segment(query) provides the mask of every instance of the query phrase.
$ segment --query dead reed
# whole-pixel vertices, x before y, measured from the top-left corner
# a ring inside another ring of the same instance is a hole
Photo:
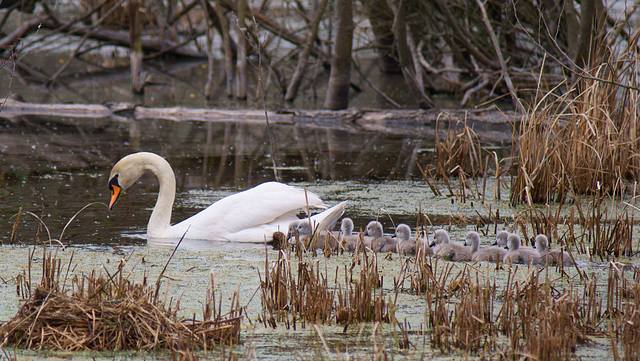
[[[610,57],[591,70],[589,76],[582,77],[565,91],[558,88],[539,94],[538,101],[521,122],[517,146],[514,150],[516,175],[511,186],[511,204],[526,203],[545,203],[554,199],[560,201],[571,195],[594,194],[598,193],[613,194],[624,192],[624,180],[638,180],[640,145],[640,108],[637,77],[638,59],[636,49],[638,37],[634,36],[624,50],[607,52]]]
[[[472,275],[469,269],[465,268],[456,279],[463,280],[467,280],[470,282],[458,282],[460,289],[457,294],[460,296],[460,302],[455,305],[453,313],[452,328],[453,345],[458,348],[468,351],[475,352],[482,350],[485,352],[491,352],[496,348],[497,328],[493,322],[494,297],[496,288],[494,279],[493,285],[488,277],[481,281],[479,273],[475,272],[475,282],[471,282]]]
[[[604,201],[606,197],[602,195],[595,196],[586,214],[577,202],[577,209],[584,229],[584,233],[580,235],[583,243],[591,244],[590,256],[597,256],[601,259],[608,259],[612,255],[616,257],[623,255],[629,256],[633,255],[632,237],[633,237],[633,228],[635,220],[633,214],[626,209],[620,209],[615,206],[611,215]]]
[[[0,339],[3,345],[13,345],[30,349],[44,349],[69,351],[84,350],[146,350],[164,350],[178,353],[181,357],[192,358],[192,351],[215,348],[219,343],[232,343],[239,339],[241,312],[235,294],[229,314],[222,314],[213,291],[208,294],[205,304],[204,320],[179,320],[177,314],[179,310],[178,304],[165,304],[158,296],[155,285],[149,286],[146,277],[142,283],[134,283],[123,276],[124,261],[120,262],[118,268],[113,274],[94,271],[69,280],[71,260],[65,269],[55,251],[43,247],[42,279],[33,291],[29,280],[23,277],[21,287],[29,289],[30,297],[11,320],[0,327]],[[71,282],[71,291],[67,290],[67,281]],[[32,263],[29,259],[29,275]]]
[[[383,281],[378,270],[377,258],[375,253],[362,252],[355,254],[349,267],[345,266],[344,284],[337,283],[337,295],[335,316],[337,323],[347,326],[361,322],[390,322],[389,305],[385,299],[385,295],[382,288]],[[354,271],[357,265],[361,266],[357,276],[354,277]]]
[[[482,150],[478,136],[467,124],[458,121],[454,126],[447,129],[447,136],[443,141],[436,130],[435,159],[436,167],[438,174],[446,178],[450,175],[458,175],[463,174],[469,177],[474,178],[481,176],[484,172]]]
[[[333,285],[329,285],[327,271],[320,273],[320,264],[291,259],[292,254],[279,250],[278,257],[271,268],[267,254],[265,262],[265,280],[260,274],[261,284],[262,314],[261,319],[265,326],[276,327],[278,323],[284,322],[286,327],[296,328],[298,319],[302,320],[302,327],[306,327],[306,322],[315,324],[336,322],[345,326],[362,322],[389,322],[389,306],[381,289],[382,279],[377,267],[377,259],[374,253],[356,252],[349,266],[345,266],[343,282],[341,282],[336,268]],[[297,263],[297,272],[293,269]]]

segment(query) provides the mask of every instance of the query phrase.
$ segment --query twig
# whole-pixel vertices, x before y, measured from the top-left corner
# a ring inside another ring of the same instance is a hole
[[[480,8],[482,19],[488,31],[493,45],[496,52],[505,82],[510,93],[513,101],[519,111],[523,113],[525,112],[525,109],[518,97],[514,87],[501,51],[500,46],[491,24],[488,18],[485,7],[481,0],[476,0],[476,2]]]
[[[158,297],[161,280],[165,271],[166,271],[168,265],[177,250],[177,249],[185,237],[190,227],[188,225],[187,229],[182,236],[179,241],[174,248],[169,258],[165,264],[162,270],[158,276],[156,283],[156,289],[154,295],[154,302],[157,302],[157,297]]]
[[[302,52],[299,56],[299,59],[294,73],[287,89],[284,99],[288,101],[293,101],[295,97],[305,71],[309,56],[311,55],[312,48],[317,36],[319,24],[325,9],[328,0],[323,0],[316,11],[311,27],[309,36],[305,44]]]
[[[88,37],[94,33],[92,32],[87,32],[82,38],[77,46],[63,65],[57,70],[55,74],[51,76],[51,77],[47,83],[48,86],[57,82],[57,79],[64,70],[69,66],[71,62],[77,55],[80,49],[88,38],[90,38]]]
[[[355,60],[352,59],[352,66],[369,86],[382,96],[389,102],[398,108],[401,108],[402,106],[391,98],[376,86],[368,80],[368,79],[362,72],[360,68],[355,61]]]

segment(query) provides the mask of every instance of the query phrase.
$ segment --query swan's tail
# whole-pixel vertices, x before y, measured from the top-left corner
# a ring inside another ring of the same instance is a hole
[[[332,230],[339,218],[343,215],[345,206],[348,201],[344,201],[320,213],[313,215],[310,217],[312,229],[312,232],[319,232],[328,231]],[[308,222],[308,219],[304,219],[300,222]]]

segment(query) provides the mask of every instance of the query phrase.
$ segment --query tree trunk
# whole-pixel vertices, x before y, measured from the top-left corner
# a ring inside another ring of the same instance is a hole
[[[335,20],[334,25],[334,40],[332,49],[330,77],[326,96],[324,104],[324,108],[335,110],[348,108],[349,100],[352,43],[353,33],[352,0],[335,0],[334,16]]]
[[[573,62],[579,67],[589,66],[589,63],[593,61],[600,56],[599,52],[604,44],[603,39],[606,22],[606,14],[604,10],[604,6],[601,0],[584,0],[581,4],[580,25],[578,37],[578,43],[576,47],[576,55]]]
[[[396,8],[394,27],[393,26],[400,64],[405,81],[410,88],[420,108],[425,109],[433,108],[434,104],[424,91],[423,83],[419,77],[422,77],[422,73],[416,74],[412,54],[408,44],[407,26],[405,20],[405,2],[401,1]]]
[[[396,74],[401,73],[401,68],[397,60],[397,56],[393,51],[393,47],[395,39],[392,28],[394,20],[393,17],[393,12],[385,0],[367,0],[362,2],[364,2],[375,39],[376,50],[378,54],[380,69],[384,73],[391,73]]]
[[[328,0],[322,0],[322,2],[316,11],[311,27],[309,36],[302,52],[298,60],[297,66],[287,89],[284,100],[293,101],[295,98],[300,84],[305,71],[309,56],[311,55],[312,48],[317,36],[320,21]]]
[[[132,91],[135,93],[140,94],[144,91],[143,66],[143,56],[141,36],[141,27],[140,20],[138,15],[139,11],[139,5],[138,0],[129,0],[128,4],[130,33],[130,59],[131,73]]]

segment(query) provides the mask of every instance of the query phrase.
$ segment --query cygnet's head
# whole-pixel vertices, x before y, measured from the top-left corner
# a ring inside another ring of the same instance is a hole
[[[437,244],[442,244],[449,243],[450,239],[449,235],[447,231],[443,229],[439,229],[434,232],[435,234],[435,238],[434,242]]]
[[[300,222],[299,220],[297,221],[292,221],[289,225],[287,233],[287,239],[289,239],[295,237],[295,232],[297,232],[297,230],[298,226]]]
[[[544,234],[540,234],[535,237],[535,248],[540,252],[547,252],[548,248],[548,239]]]
[[[480,239],[478,233],[474,231],[471,231],[466,234],[465,243],[466,246],[470,246],[474,252],[478,250]]]
[[[383,232],[383,228],[381,223],[376,221],[372,221],[370,222],[369,222],[365,229],[365,232],[367,236],[372,237],[381,237]]]
[[[399,224],[396,228],[396,236],[399,243],[402,242],[409,240],[411,237],[411,230],[409,226],[405,224]]]
[[[521,242],[520,237],[516,234],[510,234],[507,240],[508,248],[510,251],[517,250],[520,246]]]
[[[496,236],[496,242],[495,244],[500,247],[506,247],[507,245],[507,240],[510,234],[508,231],[502,230]]]
[[[303,238],[308,236],[311,234],[310,227],[309,223],[304,221],[300,221],[298,224],[297,229],[296,228],[299,238]]]
[[[341,222],[341,231],[343,235],[348,236],[352,234],[354,227],[353,221],[349,218],[343,218]]]

